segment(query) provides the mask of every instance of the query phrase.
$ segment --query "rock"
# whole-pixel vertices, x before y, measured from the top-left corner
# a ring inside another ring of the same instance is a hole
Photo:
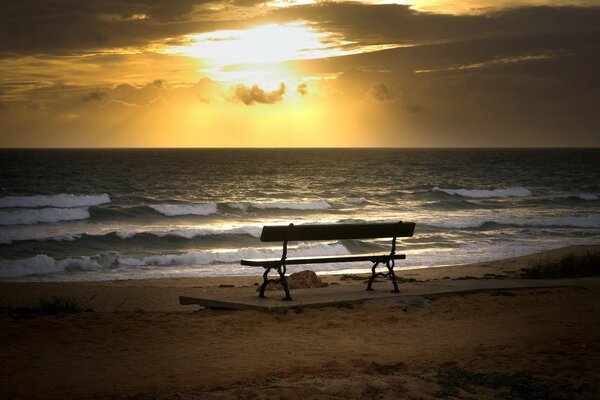
[[[316,274],[314,271],[307,270],[294,273],[286,277],[288,284],[289,290],[308,288],[312,288],[327,287],[328,283],[323,282]],[[283,290],[282,284],[278,283],[270,282],[264,290]],[[261,288],[257,288],[257,292],[258,290]]]

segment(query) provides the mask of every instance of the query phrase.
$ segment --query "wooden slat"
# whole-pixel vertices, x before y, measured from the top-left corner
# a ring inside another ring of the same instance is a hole
[[[285,226],[264,226],[262,232],[260,240],[266,242],[316,240],[368,239],[394,237],[409,237],[413,235],[415,227],[415,223],[411,222],[401,222],[397,223],[380,223],[358,224],[334,224],[312,225],[294,225],[293,227]]]
[[[357,262],[361,261],[380,262],[385,261],[389,258],[389,254],[374,253],[370,254],[355,254],[336,256],[297,257],[290,257],[285,260],[286,265],[310,264],[325,263],[348,262]],[[277,258],[270,258],[268,259],[253,259],[241,260],[241,265],[252,266],[276,266],[280,263],[281,259]],[[392,259],[404,259],[407,257],[403,254],[395,254]]]

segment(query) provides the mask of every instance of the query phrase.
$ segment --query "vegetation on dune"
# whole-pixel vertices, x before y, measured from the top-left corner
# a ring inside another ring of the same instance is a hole
[[[526,371],[514,373],[486,372],[480,372],[457,368],[448,369],[438,369],[437,374],[437,379],[440,389],[435,396],[441,398],[463,398],[463,394],[478,394],[481,389],[490,389],[497,392],[493,398],[505,400],[575,400],[581,398],[582,394],[596,393],[588,386],[575,386],[571,383],[560,379],[544,380]]]
[[[75,299],[56,296],[54,296],[47,299],[43,298],[40,299],[37,307],[24,307],[14,308],[6,307],[0,308],[0,312],[3,312],[14,318],[28,318],[37,316],[48,315],[70,314],[91,311],[90,309],[85,309],[78,304]]]
[[[549,256],[542,258],[535,263],[530,265],[521,272],[521,277],[534,279],[557,278],[570,278],[596,276],[600,276],[600,253],[594,252],[595,253],[588,252],[584,255],[577,255],[572,253],[558,260],[551,260]]]
[[[42,298],[39,302],[38,307],[40,314],[47,315],[51,315],[73,313],[77,313],[85,311],[73,298],[65,298],[57,296],[54,296],[49,299]]]

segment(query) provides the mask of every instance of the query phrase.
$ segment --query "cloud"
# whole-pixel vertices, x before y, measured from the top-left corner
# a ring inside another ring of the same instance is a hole
[[[252,7],[266,3],[270,1],[271,0],[232,0],[232,3],[237,6],[246,7]]]
[[[306,83],[302,83],[297,86],[297,93],[303,96],[306,96],[308,93],[308,86]]]
[[[165,2],[149,0],[128,1],[114,0],[83,1],[75,0],[56,0],[51,2],[43,0],[26,0],[3,5],[0,15],[0,55],[7,56],[35,54],[75,54],[128,47],[144,46],[156,41],[169,40],[185,34],[207,30],[215,25],[210,19],[210,11],[205,11],[203,16],[201,12],[204,6],[218,0],[176,0]]]
[[[100,101],[104,99],[107,95],[108,94],[99,90],[94,90],[83,97],[83,101],[85,102],[96,101]]]
[[[394,93],[383,83],[379,83],[372,86],[370,92],[373,97],[378,100],[383,102],[384,101],[390,100],[394,97]]]
[[[496,9],[488,10],[480,14],[458,15],[417,11],[409,5],[395,4],[371,4],[347,1],[349,2],[320,2],[313,4],[278,9],[271,12],[268,16],[279,22],[285,22],[301,20],[309,21],[323,31],[334,32],[347,40],[361,45],[398,44],[418,44],[454,41],[489,37],[512,36],[570,31],[597,30],[600,25],[600,7],[576,7],[572,6],[558,7],[543,6]]]
[[[270,92],[265,91],[257,85],[249,87],[245,85],[237,85],[234,90],[233,101],[244,103],[246,105],[253,105],[257,103],[264,104],[274,104],[282,101],[286,90],[285,84],[281,82],[278,89]]]

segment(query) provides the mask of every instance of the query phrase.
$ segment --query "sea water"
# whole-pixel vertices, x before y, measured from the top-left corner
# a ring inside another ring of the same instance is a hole
[[[401,239],[398,250],[408,255],[396,268],[409,268],[460,264],[516,256],[567,245],[600,243],[600,150],[594,149],[485,149],[194,149],[126,150],[109,149],[103,150],[0,150],[0,279],[62,281],[232,275],[258,275],[263,270],[238,264],[241,258],[280,257],[280,244],[259,242],[262,225],[416,221],[415,237]],[[334,255],[389,250],[390,239],[365,241],[355,240],[293,243],[289,255]],[[369,264],[351,263],[310,265],[314,271],[368,270]]]

